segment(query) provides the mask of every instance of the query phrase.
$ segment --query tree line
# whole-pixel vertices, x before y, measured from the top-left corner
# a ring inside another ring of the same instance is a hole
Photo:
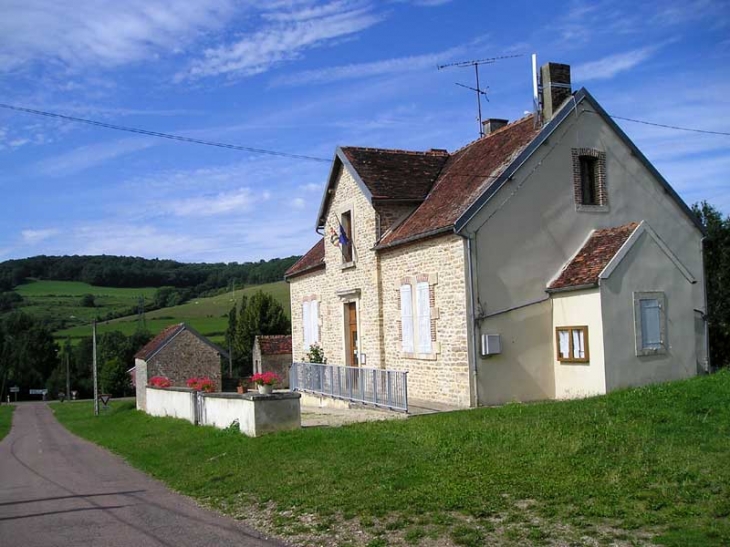
[[[0,263],[0,291],[8,291],[23,283],[29,278],[63,281],[79,281],[98,286],[128,288],[169,286],[178,289],[190,289],[194,295],[200,295],[208,291],[227,287],[233,281],[239,286],[279,281],[283,279],[284,273],[299,257],[295,256],[264,261],[240,263],[183,263],[171,260],[104,255],[94,256],[40,256],[11,260]]]

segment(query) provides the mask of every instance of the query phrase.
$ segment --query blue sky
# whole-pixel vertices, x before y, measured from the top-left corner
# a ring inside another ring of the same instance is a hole
[[[489,102],[484,104],[484,117],[518,119],[531,105],[530,53],[538,53],[538,62],[559,61],[572,65],[574,89],[585,85],[610,114],[667,124],[730,132],[730,2],[713,0],[510,2],[429,0],[241,1],[227,0],[3,0],[0,27],[0,102],[191,137],[331,159],[337,144],[416,149],[460,147],[477,136],[475,96],[454,82],[473,85],[473,73],[466,69],[435,70],[442,63],[524,53],[528,55],[481,67],[482,86],[489,86]],[[0,109],[0,204],[0,260],[43,254],[120,254],[194,261],[248,261],[303,253],[317,240],[313,225],[330,164],[177,143]],[[689,204],[704,199],[730,214],[730,137],[675,131],[620,121],[621,126]]]

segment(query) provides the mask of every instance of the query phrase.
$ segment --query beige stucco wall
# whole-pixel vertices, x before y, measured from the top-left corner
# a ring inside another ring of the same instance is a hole
[[[575,291],[554,295],[552,300],[553,314],[553,356],[555,380],[555,398],[562,399],[590,396],[606,393],[606,377],[604,361],[604,334],[601,307],[601,294],[598,288],[589,290]],[[557,358],[557,344],[555,336],[555,328],[563,326],[588,326],[588,337],[589,363],[560,362]]]
[[[136,408],[139,410],[146,411],[146,390],[148,381],[147,364],[143,359],[135,359],[135,382],[136,404]]]
[[[464,239],[459,236],[448,235],[381,252],[381,264],[383,295],[383,317],[385,344],[385,358],[388,368],[408,371],[409,398],[440,402],[468,408],[471,402],[468,357],[465,258]],[[403,355],[398,326],[401,319],[399,294],[402,277],[414,277],[427,274],[433,283],[434,305],[431,317],[438,317],[435,321],[437,352],[429,356],[416,357]]]
[[[607,390],[690,377],[698,373],[697,353],[704,354],[703,348],[696,348],[694,288],[649,235],[644,233],[608,279],[601,283],[603,323],[610,327],[605,330]],[[633,292],[660,291],[666,294],[666,339],[668,346],[667,354],[636,356]]]
[[[581,246],[592,229],[617,226],[632,221],[646,220],[699,281],[703,278],[701,251],[701,233],[630,150],[598,115],[584,111],[587,107],[581,104],[519,170],[467,225],[466,232],[474,237],[472,257],[476,274],[474,292],[481,314],[490,318],[480,320],[480,332],[500,333],[508,350],[498,357],[478,361],[477,375],[480,404],[491,404],[513,399],[528,400],[552,397],[554,393],[554,380],[552,312],[550,305],[541,304],[506,313],[499,312],[546,299],[545,287]],[[605,212],[578,211],[574,201],[571,149],[585,147],[606,151],[606,176],[609,207]],[[684,289],[694,308],[704,309],[704,285],[700,282]],[[510,340],[521,341],[510,348]],[[528,334],[524,328],[537,329]]]

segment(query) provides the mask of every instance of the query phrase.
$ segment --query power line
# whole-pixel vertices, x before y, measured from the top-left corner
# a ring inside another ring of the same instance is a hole
[[[647,125],[670,129],[677,130],[694,132],[706,134],[722,135],[726,136],[730,136],[730,132],[726,132],[706,130],[694,128],[689,128],[677,126],[662,124],[640,120],[618,116],[611,115],[612,118]]]
[[[332,159],[328,159],[305,155],[289,153],[265,149],[243,146],[220,142],[208,141],[172,134],[125,126],[113,124],[82,118],[64,115],[52,112],[33,109],[0,103],[0,108],[37,115],[65,120],[100,127],[172,140],[177,141],[210,146],[254,153],[297,159],[330,163]]]

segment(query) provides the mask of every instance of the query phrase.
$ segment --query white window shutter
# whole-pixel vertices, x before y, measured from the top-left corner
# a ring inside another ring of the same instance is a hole
[[[303,304],[303,344],[305,350],[309,350],[311,343],[311,325],[310,302],[306,300]]]
[[[431,318],[430,309],[429,286],[428,282],[419,282],[417,285],[417,305],[418,327],[418,352],[428,354],[432,352],[431,335]]]
[[[319,344],[319,302],[315,300],[310,302],[311,308],[310,307],[311,328],[311,340],[312,344]]]
[[[400,290],[401,304],[402,342],[402,351],[408,353],[413,353],[414,349],[413,324],[412,299],[411,286],[407,284],[401,286]]]
[[[658,299],[640,299],[641,328],[642,347],[646,349],[656,349],[661,348],[662,344],[661,335],[661,309]]]

